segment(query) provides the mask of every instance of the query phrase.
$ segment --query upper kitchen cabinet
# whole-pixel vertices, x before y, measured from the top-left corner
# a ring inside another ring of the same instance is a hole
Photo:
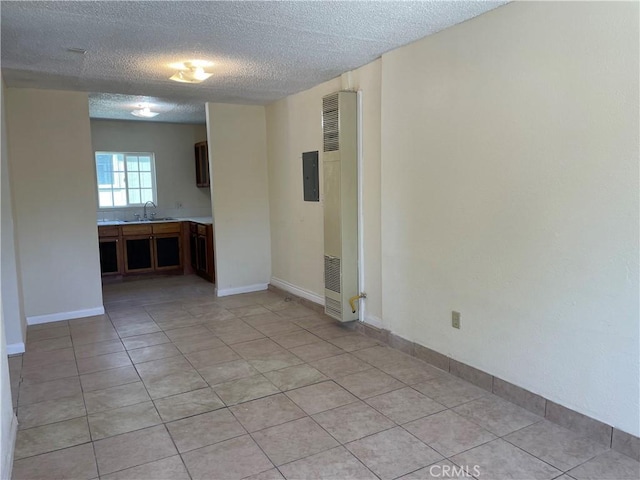
[[[209,167],[208,158],[208,148],[207,141],[203,141],[195,144],[194,148],[195,152],[196,178],[196,183],[198,187],[209,187],[210,185]]]

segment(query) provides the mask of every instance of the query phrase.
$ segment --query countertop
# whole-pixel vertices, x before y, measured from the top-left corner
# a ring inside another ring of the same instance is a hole
[[[98,226],[108,226],[125,225],[146,224],[151,223],[149,224],[167,223],[188,221],[196,223],[205,224],[212,224],[212,217],[172,217],[172,220],[165,220],[149,222],[150,221],[133,221],[111,220],[98,220],[97,223]]]

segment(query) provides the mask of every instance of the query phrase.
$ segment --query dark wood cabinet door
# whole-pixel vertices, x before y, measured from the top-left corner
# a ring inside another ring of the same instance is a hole
[[[99,248],[101,273],[103,276],[112,275],[118,275],[122,273],[122,264],[119,239],[115,238],[104,237],[99,239]]]
[[[196,177],[196,183],[198,187],[209,187],[210,183],[208,156],[208,150],[207,141],[197,143],[194,147],[195,155]]]
[[[125,270],[127,273],[138,272],[136,273],[152,271],[154,270],[153,258],[153,244],[151,236],[138,236],[134,237],[124,237],[125,249]]]
[[[156,270],[174,269],[182,267],[182,258],[180,235],[175,234],[171,235],[154,235],[155,266]]]

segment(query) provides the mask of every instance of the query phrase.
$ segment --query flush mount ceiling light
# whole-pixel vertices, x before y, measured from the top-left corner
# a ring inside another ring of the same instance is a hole
[[[154,112],[150,110],[149,106],[146,106],[142,104],[139,104],[141,105],[137,105],[142,108],[140,108],[132,111],[131,114],[138,117],[149,118],[155,117],[160,113],[158,112]]]
[[[188,83],[199,83],[209,78],[212,74],[205,71],[204,67],[213,65],[211,62],[200,61],[196,60],[197,61],[189,61],[182,64],[175,65],[173,66],[179,70],[169,79],[179,82]]]

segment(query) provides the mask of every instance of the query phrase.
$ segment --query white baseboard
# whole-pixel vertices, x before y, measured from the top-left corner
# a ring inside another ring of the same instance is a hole
[[[291,293],[297,296],[308,300],[323,306],[325,305],[325,301],[324,297],[312,292],[302,288],[296,286],[290,283],[272,276],[270,283],[274,286]]]
[[[382,319],[376,316],[370,315],[365,314],[365,318],[363,320],[364,322],[377,328],[383,328],[383,324]]]
[[[27,325],[34,325],[65,320],[101,315],[105,313],[104,306],[87,309],[49,314],[34,316],[30,316],[26,317]]]
[[[13,459],[16,441],[18,424],[16,416],[12,413],[12,418],[8,440],[8,444],[5,449],[4,443],[2,453],[3,457],[1,462],[2,468],[0,473],[1,475],[0,479],[8,479],[12,478]]]
[[[25,352],[25,344],[22,342],[19,343],[7,344],[7,355],[13,355],[20,354]]]
[[[248,293],[260,291],[267,290],[269,284],[263,283],[265,284],[258,284],[222,289],[217,289],[217,296],[220,297],[245,293]]]

